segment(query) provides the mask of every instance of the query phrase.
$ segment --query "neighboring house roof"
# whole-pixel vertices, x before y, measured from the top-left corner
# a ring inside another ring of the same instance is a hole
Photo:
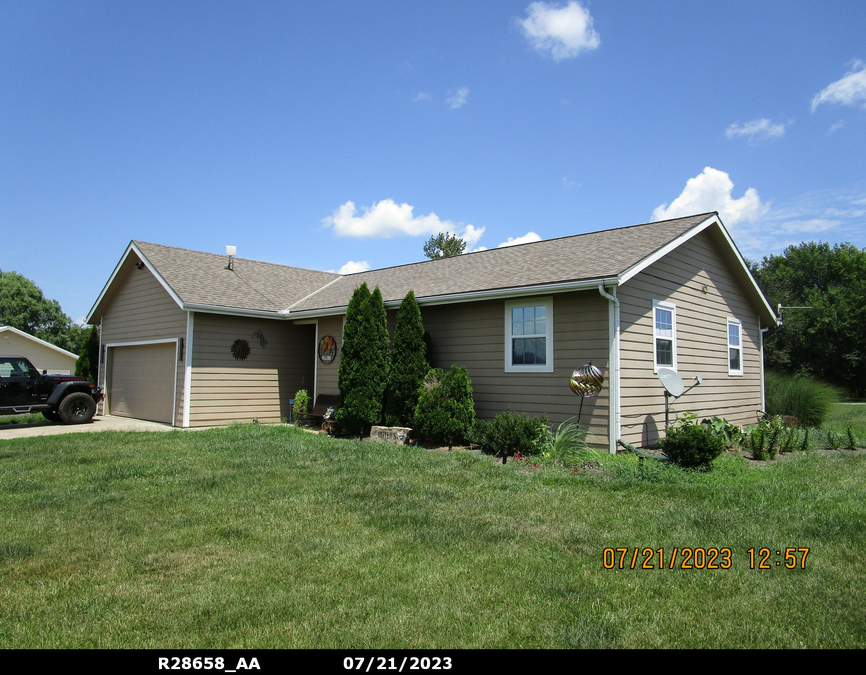
[[[776,318],[715,211],[687,217],[552,239],[347,275],[330,273],[235,258],[232,271],[227,269],[225,256],[132,241],[87,318],[89,322],[127,256],[133,250],[150,269],[182,309],[296,317],[336,314],[345,309],[353,292],[361,283],[380,288],[385,302],[393,306],[399,303],[409,290],[413,290],[420,305],[566,290],[621,284],[687,240],[710,227],[717,226],[745,285],[753,290],[765,317],[774,322]]]
[[[61,354],[77,360],[79,358],[78,355],[63,349],[20,330],[9,326],[0,326],[0,334],[8,331],[40,345],[51,349]]]

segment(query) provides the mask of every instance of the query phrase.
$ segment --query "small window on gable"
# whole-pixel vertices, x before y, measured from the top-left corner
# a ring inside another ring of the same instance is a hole
[[[524,300],[509,301],[505,303],[505,331],[506,335],[505,356],[505,372],[553,372],[553,307],[552,298],[531,298]]]
[[[654,371],[661,367],[677,368],[676,331],[676,306],[670,303],[659,301],[653,301],[653,335]]]
[[[740,321],[732,318],[728,318],[727,323],[727,329],[728,337],[727,341],[728,347],[728,369],[729,375],[743,375],[742,350],[742,326]]]

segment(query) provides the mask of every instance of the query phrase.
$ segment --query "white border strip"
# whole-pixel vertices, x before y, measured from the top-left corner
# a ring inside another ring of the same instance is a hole
[[[192,369],[193,344],[194,324],[194,312],[187,312],[187,328],[185,344],[185,355],[183,397],[182,427],[187,429],[190,425],[191,387]]]

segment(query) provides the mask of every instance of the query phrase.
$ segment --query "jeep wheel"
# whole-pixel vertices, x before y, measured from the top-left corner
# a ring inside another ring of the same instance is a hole
[[[79,424],[89,422],[92,418],[96,409],[96,405],[93,399],[89,394],[82,392],[75,392],[66,396],[61,402],[58,408],[58,412],[62,421],[67,424]]]
[[[60,416],[54,411],[47,410],[42,412],[42,415],[48,420],[52,422],[58,423],[62,422]]]

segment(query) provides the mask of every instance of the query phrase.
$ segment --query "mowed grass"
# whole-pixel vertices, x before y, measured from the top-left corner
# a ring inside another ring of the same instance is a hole
[[[633,456],[597,456],[577,471],[508,463],[467,451],[441,452],[319,437],[286,427],[249,425],[195,432],[71,434],[0,442],[0,648],[102,647],[107,648],[597,648],[866,647],[866,597],[861,566],[866,556],[866,455],[800,453],[760,468],[740,457],[722,456],[709,474],[688,473],[649,462],[641,469]],[[732,552],[732,569],[603,570],[604,548],[639,548],[728,547]],[[750,570],[747,548],[810,548],[805,569]]]

